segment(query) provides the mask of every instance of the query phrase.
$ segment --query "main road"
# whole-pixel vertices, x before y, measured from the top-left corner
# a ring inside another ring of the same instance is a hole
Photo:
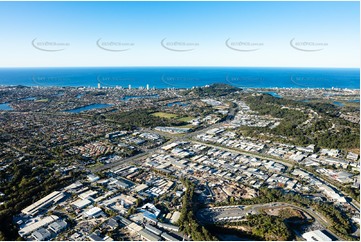
[[[98,167],[90,168],[91,172],[98,172],[116,167],[121,165],[125,163],[132,162],[132,161],[137,159],[146,157],[153,154],[160,146],[157,147],[153,148],[145,151],[134,156],[128,157],[129,158],[120,159],[114,162],[107,164]],[[194,136],[207,131],[211,129],[220,127],[225,123],[223,122],[221,123],[217,123],[209,126],[203,129],[195,131],[194,132],[182,135],[173,135],[165,134],[161,132],[156,132],[153,130],[145,129],[149,132],[154,132],[161,135],[165,136],[169,138],[169,140],[163,144],[161,146],[165,146],[166,145],[174,142],[185,141],[190,139]]]

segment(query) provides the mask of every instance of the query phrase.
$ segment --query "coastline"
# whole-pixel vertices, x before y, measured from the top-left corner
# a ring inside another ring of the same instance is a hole
[[[66,68],[57,67],[59,68],[0,68],[0,86],[19,86],[17,85],[32,87],[68,87],[91,88],[101,87],[104,88],[115,88],[119,87],[126,88],[130,86],[133,88],[144,88],[147,86],[151,88],[162,89],[172,88],[177,89],[197,87],[201,87],[217,83],[223,83],[244,89],[253,88],[303,88],[330,89],[334,88],[349,89],[360,89],[360,70],[356,68],[322,68],[258,67],[143,67],[116,67]]]

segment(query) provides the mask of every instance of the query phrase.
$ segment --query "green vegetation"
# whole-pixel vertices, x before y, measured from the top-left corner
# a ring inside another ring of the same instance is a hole
[[[289,100],[272,97],[273,96],[266,94],[256,96],[251,96],[246,99],[247,102],[249,102],[249,105],[252,110],[257,111],[262,115],[270,115],[276,118],[282,118],[288,121],[294,121],[296,124],[301,123],[306,120],[307,116],[301,111],[288,108],[284,108],[289,106],[298,104],[297,102]]]
[[[107,119],[105,121],[115,122],[120,125],[119,129],[131,130],[137,127],[144,127],[167,126],[175,126],[186,125],[186,123],[173,119],[161,117],[154,115],[154,110],[145,110],[139,109],[141,110],[135,110],[127,112],[115,113],[109,113],[104,116],[103,115],[97,118]]]
[[[273,97],[267,94],[255,96],[247,96],[246,101],[252,110],[256,111],[262,115],[269,115],[275,118],[282,118],[281,123],[276,128],[242,127],[239,131],[246,136],[260,137],[260,134],[270,134],[266,137],[275,141],[282,142],[291,143],[295,145],[305,145],[314,144],[320,148],[329,148],[346,149],[359,148],[360,144],[360,125],[349,122],[338,117],[339,111],[334,105],[323,103],[306,103]],[[307,113],[310,108],[320,114],[314,121],[307,125],[300,125],[308,119]]]
[[[192,124],[189,124],[185,125],[177,126],[177,128],[187,128],[194,129],[194,126]]]
[[[46,168],[41,169],[38,165],[23,164],[18,162],[18,164],[13,164],[10,171],[7,173],[0,171],[0,190],[4,192],[6,196],[1,198],[1,200],[5,199],[5,203],[0,206],[0,237],[4,237],[7,240],[15,240],[20,238],[17,232],[17,228],[12,222],[13,216],[19,214],[22,209],[57,189],[73,182],[73,177],[79,177],[77,176],[66,176],[56,175],[56,173]],[[33,170],[32,167],[39,167]],[[7,174],[13,174],[10,176]]]
[[[318,135],[318,137],[315,137],[315,143],[320,147],[325,147],[343,149],[356,148],[360,146],[360,137],[359,132],[348,127],[342,127],[338,132],[334,132],[328,131]]]
[[[216,83],[209,86],[204,87],[194,88],[190,90],[184,91],[184,95],[195,95],[198,97],[216,97],[223,96],[239,91],[243,90],[242,89],[225,84],[221,83]]]
[[[262,214],[252,215],[247,216],[245,221],[242,221],[233,223],[229,223],[229,225],[233,225],[245,227],[248,231],[247,234],[251,237],[258,240],[277,241],[284,241],[291,240],[294,236],[283,220],[283,219],[279,217]]]
[[[178,222],[180,229],[188,235],[190,235],[193,240],[198,241],[207,241],[216,240],[216,238],[210,234],[210,232],[204,227],[199,225],[194,215],[193,211],[195,210],[194,203],[194,195],[195,185],[188,180],[183,181],[183,182],[187,189],[182,199],[182,206],[181,215]]]
[[[150,115],[164,119],[172,119],[177,121],[180,122],[184,123],[184,125],[180,125],[179,127],[191,128],[194,127],[190,125],[187,123],[195,118],[190,116],[179,117],[179,115],[170,113],[162,112],[155,112]]]
[[[162,118],[168,118],[166,119],[177,118],[178,116],[179,115],[169,113],[161,112],[154,112],[156,113],[152,113],[151,115]]]
[[[131,207],[130,207],[126,215],[124,216],[127,218],[128,218],[132,215],[135,214],[136,210],[136,208],[137,207],[133,206]]]
[[[178,119],[180,121],[184,122],[188,122],[194,119],[194,117],[188,116],[187,117],[183,117]]]
[[[353,240],[357,239],[350,235],[352,229],[352,225],[350,221],[346,215],[338,208],[330,203],[324,202],[320,202],[312,200],[306,197],[299,194],[289,193],[284,193],[280,190],[274,189],[261,188],[259,192],[259,196],[255,198],[251,199],[242,199],[234,200],[230,202],[220,202],[216,204],[217,206],[234,205],[248,205],[268,203],[275,202],[285,202],[294,204],[301,207],[307,208],[311,207],[318,211],[326,217],[328,221],[330,221],[331,226],[329,229],[339,236],[347,240]]]
[[[349,185],[345,186],[342,185],[338,187],[344,192],[347,193],[350,197],[354,199],[358,202],[360,202],[360,189],[355,187],[353,187]]]

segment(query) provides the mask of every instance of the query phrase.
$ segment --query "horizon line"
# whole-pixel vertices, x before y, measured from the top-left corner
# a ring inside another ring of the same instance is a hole
[[[84,68],[305,68],[309,69],[313,68],[324,69],[359,69],[360,71],[360,67],[325,67],[305,66],[301,66],[303,67],[297,66],[21,66],[17,67],[0,67],[0,69],[4,69],[31,68]]]

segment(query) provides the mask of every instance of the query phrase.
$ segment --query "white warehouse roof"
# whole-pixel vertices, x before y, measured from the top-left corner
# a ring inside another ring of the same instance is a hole
[[[58,191],[55,191],[50,194],[34,203],[20,211],[24,214],[31,215],[32,215],[36,214],[38,211],[40,209],[55,201],[57,201],[64,197],[64,194]]]
[[[308,241],[332,241],[332,239],[330,238],[324,233],[320,230],[314,230],[316,231],[311,231],[303,234],[302,237],[306,239]]]
[[[85,212],[85,216],[86,215],[90,217],[96,216],[97,215],[102,212],[102,209],[98,207],[94,207],[90,209]]]
[[[77,200],[71,204],[75,206],[76,206],[76,207],[81,209],[86,207],[87,206],[91,204],[91,201],[87,199],[79,199]]]
[[[38,221],[27,225],[23,228],[19,230],[19,235],[22,236],[27,235],[35,231],[40,228],[45,226],[59,219],[59,217],[55,215],[51,215],[51,216],[46,217]]]

